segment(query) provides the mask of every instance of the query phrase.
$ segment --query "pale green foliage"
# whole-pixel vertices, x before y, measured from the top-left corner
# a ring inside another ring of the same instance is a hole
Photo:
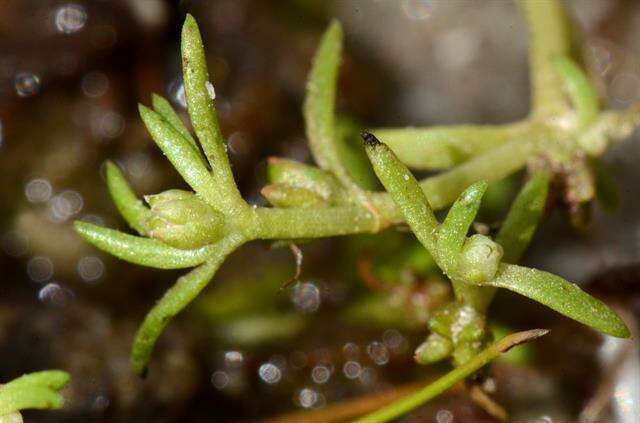
[[[4,385],[0,385],[0,419],[5,416],[18,411],[26,409],[52,409],[59,408],[63,405],[64,401],[62,397],[58,392],[62,387],[68,383],[69,377],[68,373],[56,370],[49,370],[28,374],[13,380]]]
[[[640,121],[638,108],[617,112],[594,113],[591,94],[587,89],[583,71],[569,61],[568,39],[561,8],[555,1],[544,2],[524,1],[524,8],[532,29],[532,56],[533,114],[524,121],[510,125],[376,130],[413,167],[425,169],[453,168],[419,182],[385,146],[368,148],[376,172],[390,193],[368,191],[357,184],[348,167],[363,169],[366,163],[355,164],[358,154],[345,155],[344,136],[335,113],[338,75],[342,49],[342,31],[337,21],[332,23],[322,39],[310,72],[304,111],[307,135],[317,167],[279,159],[269,160],[270,183],[262,192],[275,207],[251,207],[243,200],[234,181],[208,86],[209,80],[202,41],[195,19],[187,15],[182,32],[181,56],[188,111],[196,137],[192,136],[168,102],[155,94],[152,99],[153,110],[140,105],[140,115],[155,142],[194,191],[186,200],[171,206],[172,217],[167,219],[166,210],[149,209],[135,194],[115,165],[107,166],[107,182],[116,206],[130,226],[143,237],[135,236],[82,222],[75,223],[77,231],[92,244],[118,257],[137,264],[161,268],[197,268],[179,279],[147,316],[135,339],[131,361],[136,372],[144,371],[158,337],[171,318],[181,311],[208,283],[228,255],[245,242],[257,239],[307,239],[378,231],[405,220],[451,279],[459,302],[471,306],[483,316],[497,286],[504,287],[541,302],[577,320],[618,336],[627,335],[618,318],[604,305],[572,287],[567,304],[556,296],[570,283],[544,272],[532,273],[539,286],[528,290],[529,279],[502,263],[494,276],[499,254],[480,264],[464,251],[468,231],[486,186],[474,182],[499,180],[527,166],[545,175],[530,182],[516,201],[496,241],[504,248],[504,261],[516,262],[531,238],[544,206],[549,181],[562,166],[570,166],[583,176],[567,196],[580,203],[591,200],[590,171],[582,156],[602,154],[609,141],[626,137]],[[453,208],[441,226],[431,210],[448,207],[465,189],[470,189]],[[464,340],[446,351],[459,358],[469,354],[469,341]],[[555,300],[542,299],[540,293],[556,294]],[[485,342],[484,326],[475,336]],[[549,29],[542,29],[541,20],[550,19]],[[188,225],[185,216],[195,217],[196,222]],[[570,125],[557,125],[562,121],[574,122]],[[599,313],[600,319],[591,319],[593,313]]]
[[[562,314],[610,335],[621,337],[629,337],[629,332],[622,320],[604,304],[590,296],[573,284],[557,276],[533,269],[528,269],[510,265],[500,265],[500,271],[496,273],[499,261],[502,255],[501,248],[486,237],[479,238],[475,236],[467,239],[465,243],[473,242],[468,251],[457,252],[457,257],[462,253],[471,257],[461,260],[455,257],[442,260],[443,254],[455,254],[459,239],[450,236],[446,240],[455,239],[455,242],[434,243],[433,238],[438,229],[426,198],[415,179],[387,146],[377,141],[371,134],[365,137],[367,150],[375,171],[385,188],[397,203],[411,229],[453,281],[470,285],[499,287],[511,290],[546,305]],[[481,291],[472,294],[473,298],[465,298],[466,289],[460,289],[455,292],[460,302],[473,304],[478,311],[484,311],[487,304],[484,298],[487,294]],[[452,209],[447,217],[448,227],[457,228],[469,228],[469,215],[458,208]],[[461,198],[459,204],[474,204],[467,198]],[[465,194],[473,199],[473,190]],[[451,268],[449,263],[457,263],[457,267]],[[477,207],[470,208],[474,216]],[[477,259],[484,256],[485,260]]]

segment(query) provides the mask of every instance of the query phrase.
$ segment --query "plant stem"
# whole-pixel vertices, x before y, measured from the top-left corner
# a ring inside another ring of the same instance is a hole
[[[532,114],[537,115],[542,114],[546,116],[556,114],[563,111],[566,107],[561,88],[562,84],[558,74],[553,65],[552,60],[557,57],[570,55],[570,36],[569,23],[561,2],[557,1],[537,0],[520,0],[519,5],[526,19],[529,30],[529,53],[532,106]]]
[[[422,405],[433,398],[448,390],[458,382],[464,379],[503,353],[518,345],[538,338],[548,333],[548,330],[542,329],[534,329],[532,330],[515,333],[507,336],[487,348],[464,364],[454,369],[448,373],[422,389],[402,399],[375,412],[356,420],[355,423],[377,423],[386,422],[399,417],[416,408]]]

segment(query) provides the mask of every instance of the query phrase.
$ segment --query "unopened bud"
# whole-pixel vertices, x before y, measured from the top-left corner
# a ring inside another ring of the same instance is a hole
[[[194,194],[186,191],[178,190],[171,190],[155,195],[144,196],[151,208],[151,214],[145,223],[148,232],[150,236],[177,248],[186,249],[195,248],[212,243],[218,239],[223,225],[224,219],[223,215],[201,200]]]
[[[442,360],[450,355],[453,348],[453,346],[450,340],[436,333],[432,333],[428,337],[416,350],[414,354],[414,358],[417,363],[425,365],[433,363]]]
[[[503,253],[502,247],[488,237],[480,234],[475,234],[466,240],[461,253],[458,263],[458,272],[460,279],[470,283],[481,284],[493,279],[497,273]]]

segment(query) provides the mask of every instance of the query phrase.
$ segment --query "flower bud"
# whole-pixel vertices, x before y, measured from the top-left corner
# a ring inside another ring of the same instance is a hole
[[[451,303],[437,311],[428,323],[429,329],[434,332],[449,339],[456,345],[460,342],[475,341],[482,339],[485,334],[485,319],[483,315],[470,306],[457,303]]]
[[[151,214],[145,223],[148,232],[150,236],[174,247],[184,249],[191,249],[212,243],[218,239],[224,222],[224,216],[190,192],[179,190],[169,190],[159,194],[146,196],[145,199],[151,207]]]
[[[458,273],[461,280],[471,283],[480,284],[492,280],[495,276],[498,270],[503,253],[502,247],[488,237],[480,234],[475,234],[467,239],[464,244],[458,263]]]
[[[428,337],[416,350],[414,354],[414,358],[417,363],[424,365],[433,363],[441,360],[449,356],[453,350],[453,346],[450,340],[436,333],[432,333]]]

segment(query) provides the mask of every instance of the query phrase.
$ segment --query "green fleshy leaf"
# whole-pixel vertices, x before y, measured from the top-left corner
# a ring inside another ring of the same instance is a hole
[[[184,124],[182,120],[172,107],[168,100],[157,94],[153,93],[152,96],[152,105],[154,110],[159,114],[178,132],[186,139],[197,149],[199,150],[199,148],[196,141]]]
[[[452,206],[438,231],[437,241],[438,257],[439,263],[443,270],[449,275],[453,277],[456,271],[457,262],[468,232],[470,227],[474,220],[480,206],[483,195],[486,190],[488,185],[486,181],[481,181],[472,185],[463,192]]]
[[[25,387],[39,385],[48,388],[57,390],[61,388],[69,382],[70,378],[69,374],[66,372],[58,370],[45,370],[24,375],[11,381],[3,386],[3,388],[12,387],[10,388],[19,387]]]
[[[44,409],[59,408],[63,405],[64,401],[61,395],[55,392],[68,383],[69,379],[68,373],[60,371],[44,371],[26,375],[16,379],[0,387],[0,417],[23,409]]]
[[[462,125],[419,128],[382,128],[371,131],[393,151],[404,164],[413,169],[426,170],[432,170],[447,169],[487,152],[507,142],[521,137],[526,132],[527,126],[520,123],[505,125]]]
[[[578,122],[578,128],[584,129],[596,120],[599,110],[599,103],[598,96],[592,84],[582,70],[570,59],[566,57],[556,57],[553,61],[556,70],[561,76],[563,80],[565,89],[576,111]]]
[[[338,120],[336,126],[336,145],[338,150],[338,154],[350,177],[359,188],[367,190],[376,190],[380,188],[378,180],[371,168],[370,164],[360,137],[360,131],[362,126],[357,124],[354,120],[349,118],[338,116]]]
[[[224,144],[224,140],[219,127],[217,116],[207,84],[210,84],[204,49],[198,26],[193,16],[187,14],[183,27],[181,49],[184,86],[188,109],[192,125],[211,167],[211,175],[220,194],[216,200],[219,205],[230,211],[246,206],[236,186],[226,152]]]
[[[267,175],[269,181],[274,184],[280,184],[315,192],[319,196],[325,200],[329,200],[340,192],[341,189],[339,183],[333,175],[319,168],[301,163],[291,160],[279,158],[271,158],[268,160]]]
[[[174,248],[157,240],[129,235],[116,230],[110,229],[77,220],[74,225],[79,235],[96,247],[126,261],[139,265],[163,269],[177,269],[197,266],[209,258],[215,252],[215,244],[191,250]]]
[[[227,238],[216,244],[213,253],[205,263],[178,279],[174,286],[170,288],[146,316],[135,337],[131,354],[131,361],[134,371],[139,374],[144,374],[156,341],[170,320],[190,303],[210,281],[227,256],[243,242],[239,238]]]
[[[335,143],[336,130],[335,105],[337,86],[337,81],[342,51],[342,39],[343,35],[341,27],[337,21],[333,21],[322,37],[321,43],[316,52],[308,79],[306,96],[304,106],[305,125],[310,147],[315,160],[321,168],[334,172],[338,178],[342,180],[343,170]]]
[[[144,223],[149,216],[149,210],[135,194],[126,179],[117,165],[110,161],[106,163],[106,179],[108,188],[113,201],[120,213],[128,224],[132,228],[142,235],[146,234]]]
[[[261,193],[271,204],[277,207],[321,207],[329,205],[325,200],[313,191],[302,188],[298,188],[282,184],[271,184],[262,188]]]
[[[157,113],[143,105],[139,105],[140,115],[153,139],[183,178],[200,196],[211,204],[216,204],[220,196],[220,188],[211,177],[211,175],[208,170],[202,162],[198,154],[192,145],[183,137],[165,120]]]
[[[438,223],[426,197],[415,178],[407,168],[386,145],[380,142],[372,134],[362,133],[365,140],[365,149],[373,166],[374,171],[404,217],[406,222],[420,241],[435,258],[437,254],[436,232]]]
[[[604,333],[617,337],[626,338],[630,336],[630,332],[620,317],[604,303],[583,291],[576,285],[567,281],[560,277],[543,271],[503,263],[495,279],[482,285],[491,286],[510,290],[540,303],[574,320]]]
[[[509,263],[517,263],[528,246],[536,230],[545,207],[548,191],[550,177],[546,172],[541,172],[534,175],[527,183],[520,192],[514,201],[496,237],[496,241],[503,247],[504,251],[503,261]]]

